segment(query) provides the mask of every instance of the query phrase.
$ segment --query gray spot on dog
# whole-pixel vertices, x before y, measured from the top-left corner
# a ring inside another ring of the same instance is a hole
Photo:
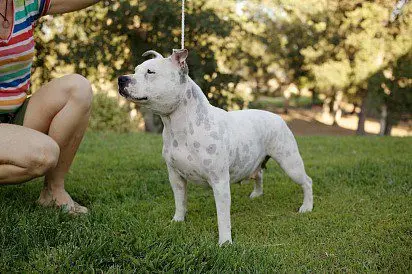
[[[194,147],[197,148],[201,147],[200,146],[200,143],[196,141],[194,143]]]
[[[176,73],[175,72],[171,72],[171,78],[173,82],[176,80]]]
[[[234,162],[236,163],[236,167],[237,165],[240,169],[244,168],[245,164],[241,159],[240,156],[239,152],[239,148],[236,148],[235,160]]]
[[[207,153],[210,154],[214,154],[216,151],[216,144],[213,144],[209,145],[206,149]]]
[[[183,102],[186,107],[187,104],[187,100],[185,99],[184,98]]]
[[[219,137],[217,132],[216,131],[212,131],[210,134],[211,137],[216,140],[220,140],[222,138]]]
[[[176,147],[178,147],[178,143],[177,140],[174,140],[173,142],[173,146]]]
[[[192,86],[192,94],[194,99],[197,99],[197,94],[194,86]]]
[[[168,141],[166,142],[164,142],[164,148],[166,149],[170,148],[170,145]]]
[[[249,153],[249,144],[248,146],[247,144],[243,146],[243,150],[245,153]]]
[[[210,123],[208,115],[208,111],[206,105],[203,103],[205,102],[199,101],[196,108],[196,125],[199,126],[203,123],[204,123],[206,132],[207,131],[209,131],[211,127],[210,128]]]
[[[211,127],[209,121],[209,120],[207,117],[205,120],[205,129],[206,131],[210,131]]]
[[[185,67],[183,69],[179,70],[180,84],[183,84],[187,82],[187,77],[186,77],[188,73],[188,68],[186,64]]]
[[[205,159],[204,161],[203,159],[203,164],[207,166],[211,164],[212,162],[212,160],[210,159]]]
[[[187,99],[191,99],[192,93],[191,95],[191,90],[189,89],[187,90],[186,91],[186,95]]]
[[[223,123],[219,123],[219,135],[223,135],[225,133],[227,125],[226,125]]]
[[[180,80],[180,84],[182,84],[186,83],[186,75],[184,74],[179,72]]]
[[[190,121],[189,126],[189,131],[192,136],[194,133],[193,125]]]
[[[190,155],[188,155],[187,158],[189,161],[193,161],[193,157]]]

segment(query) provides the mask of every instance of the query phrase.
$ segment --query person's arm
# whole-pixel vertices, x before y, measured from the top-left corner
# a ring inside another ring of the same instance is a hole
[[[47,13],[47,14],[51,15],[55,14],[59,14],[76,11],[85,8],[94,4],[98,3],[100,0],[51,0],[50,7]]]

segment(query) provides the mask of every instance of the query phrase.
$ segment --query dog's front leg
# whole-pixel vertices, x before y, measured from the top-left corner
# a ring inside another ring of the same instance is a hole
[[[219,235],[219,245],[221,246],[227,242],[232,243],[231,230],[231,221],[230,214],[231,200],[230,185],[229,178],[223,180],[211,181],[215,200],[217,212],[218,225]]]
[[[173,221],[180,222],[180,221],[184,221],[186,212],[187,210],[187,182],[178,174],[174,171],[174,169],[168,166],[168,170],[170,183],[173,190],[175,203],[175,214],[173,218]]]

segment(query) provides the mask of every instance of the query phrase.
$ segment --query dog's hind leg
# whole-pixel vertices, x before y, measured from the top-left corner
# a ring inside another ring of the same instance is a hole
[[[252,193],[251,193],[249,197],[252,199],[260,196],[263,195],[263,169],[259,166],[253,174],[251,178],[255,180],[254,189]]]
[[[271,157],[277,161],[280,166],[293,181],[297,183],[302,187],[304,196],[302,206],[300,207],[299,212],[308,212],[312,211],[313,207],[312,180],[306,173],[303,161],[299,152],[297,144],[295,139],[292,133],[285,123],[281,130],[282,131],[269,147],[268,149],[268,153]]]

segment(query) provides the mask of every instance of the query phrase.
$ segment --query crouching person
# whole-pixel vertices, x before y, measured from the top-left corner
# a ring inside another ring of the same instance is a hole
[[[90,115],[92,96],[92,90],[89,81],[79,75],[70,75],[53,80],[42,87],[29,98],[25,95],[29,91],[30,79],[30,73],[34,51],[33,27],[35,23],[42,15],[63,13],[78,10],[94,4],[98,0],[35,0],[31,1],[4,0],[0,2],[0,134],[0,185],[23,183],[37,177],[45,176],[44,187],[37,202],[44,206],[55,206],[62,207],[70,213],[86,213],[88,209],[75,202],[65,190],[65,176],[68,172],[85,132]]]

